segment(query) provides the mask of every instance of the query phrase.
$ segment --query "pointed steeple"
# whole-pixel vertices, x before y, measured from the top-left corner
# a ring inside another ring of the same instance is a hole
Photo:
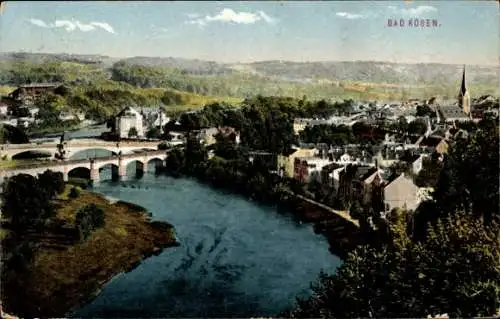
[[[460,95],[463,96],[464,96],[467,90],[466,88],[465,81],[465,64],[463,67],[463,73],[461,86],[460,91]]]
[[[469,93],[467,90],[465,82],[465,66],[464,64],[463,71],[462,81],[458,98],[458,104],[465,114],[470,115],[470,98]]]

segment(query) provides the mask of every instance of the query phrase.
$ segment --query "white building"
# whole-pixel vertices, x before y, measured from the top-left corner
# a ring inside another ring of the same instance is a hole
[[[8,113],[8,106],[6,105],[0,105],[0,115],[7,115]]]
[[[131,107],[127,107],[118,114],[115,119],[115,129],[118,134],[120,138],[139,137],[144,137],[145,134],[143,124],[143,117],[138,111]],[[130,136],[134,128],[136,132],[136,136]]]

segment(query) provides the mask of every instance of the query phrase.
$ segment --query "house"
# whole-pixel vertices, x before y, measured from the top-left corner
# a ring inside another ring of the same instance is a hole
[[[219,127],[218,132],[220,134],[225,137],[228,137],[232,139],[237,144],[241,143],[240,142],[240,134],[235,128],[228,126],[222,126],[224,127]]]
[[[8,106],[6,105],[0,105],[0,115],[6,116],[7,114],[8,116]]]
[[[306,119],[298,118],[294,120],[293,125],[293,130],[296,135],[297,135],[302,131],[303,131],[308,124],[310,120],[311,119]]]
[[[62,121],[68,121],[77,119],[78,118],[74,115],[70,113],[66,112],[61,112],[59,116],[59,119]]]
[[[331,171],[328,175],[329,185],[330,186],[337,192],[339,188],[340,182],[341,172],[342,172],[347,168],[344,166],[339,166]]]
[[[432,137],[425,138],[420,141],[419,146],[421,149],[428,150],[432,152],[437,152],[441,157],[448,152],[448,144],[445,138],[440,138],[434,137],[430,136]]]
[[[385,176],[386,171],[384,171],[379,168],[375,167],[370,170],[365,175],[362,181],[363,183],[363,196],[362,203],[366,205],[372,202],[372,195],[374,190],[380,188],[386,183]]]
[[[144,137],[143,116],[135,109],[131,107],[127,107],[115,116],[115,131],[120,138],[139,137]]]
[[[41,96],[44,94],[55,92],[53,91],[62,84],[56,83],[34,83],[32,84],[20,85],[17,89],[9,93],[8,97],[13,99],[17,101],[21,101],[25,104],[31,104]]]
[[[347,202],[351,202],[357,198],[362,198],[363,190],[363,186],[362,181],[368,173],[369,174],[372,167],[364,165],[347,164],[339,173],[339,186],[337,192],[337,196]]]
[[[451,124],[457,122],[464,122],[471,121],[471,119],[469,115],[463,112],[463,111],[459,106],[455,105],[447,105],[445,106],[439,106],[438,105],[436,114],[438,118],[438,123],[447,123]]]
[[[322,168],[331,163],[332,162],[328,159],[316,157],[295,157],[294,162],[294,178],[304,183],[308,183],[313,181],[322,182]]]
[[[211,128],[204,128],[200,130],[198,134],[198,138],[206,145],[210,145],[215,144],[216,141],[215,136],[219,133],[219,129],[215,127]]]
[[[318,154],[318,150],[315,148],[295,148],[289,150],[283,154],[279,154],[277,158],[277,169],[281,176],[285,176],[290,178],[294,178],[294,159],[297,157],[310,157],[314,156]]]
[[[408,154],[404,154],[401,158],[401,160],[409,164],[411,168],[413,174],[417,175],[422,169],[423,165],[423,156],[420,154],[412,154],[406,153]]]
[[[402,174],[397,177],[391,181],[386,184],[383,190],[383,195],[384,209],[385,213],[389,212],[396,208],[399,208],[411,210],[415,210],[420,203],[419,189],[412,180],[403,174]]]
[[[173,147],[171,146],[181,145],[185,143],[185,139],[183,134],[178,132],[172,132],[172,131],[167,134],[170,136],[170,140],[167,143],[167,145]]]

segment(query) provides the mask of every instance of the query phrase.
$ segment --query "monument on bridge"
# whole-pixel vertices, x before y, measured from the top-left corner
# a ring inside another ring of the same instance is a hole
[[[64,160],[66,159],[66,152],[65,148],[66,142],[65,132],[63,132],[60,138],[60,141],[58,145],[57,146],[57,151],[55,155],[56,160],[57,159]]]

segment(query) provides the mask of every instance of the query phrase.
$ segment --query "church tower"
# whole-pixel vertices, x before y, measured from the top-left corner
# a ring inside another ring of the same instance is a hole
[[[464,64],[463,72],[462,81],[459,94],[458,97],[458,103],[459,105],[463,110],[465,114],[470,115],[470,98],[469,93],[466,88],[465,81],[465,66]]]

